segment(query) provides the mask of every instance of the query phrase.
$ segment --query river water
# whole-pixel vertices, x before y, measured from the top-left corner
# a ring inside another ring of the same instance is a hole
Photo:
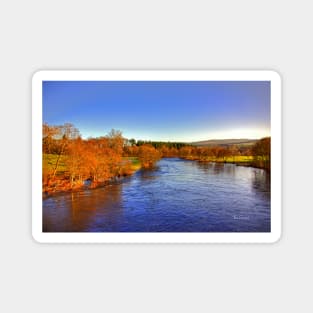
[[[119,183],[100,188],[59,195],[43,200],[43,232],[49,232],[269,232],[271,228],[270,221],[270,175],[262,169],[217,163],[204,163],[173,158],[160,160],[154,170],[141,170]]]

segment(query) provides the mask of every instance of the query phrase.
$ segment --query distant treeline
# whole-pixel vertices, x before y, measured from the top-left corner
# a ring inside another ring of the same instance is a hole
[[[270,136],[257,141],[254,145],[250,146],[231,145],[225,146],[217,146],[199,147],[186,144],[182,144],[179,149],[175,145],[170,145],[166,142],[158,142],[158,145],[156,149],[160,153],[161,157],[178,157],[191,160],[196,160],[206,162],[240,163],[242,165],[248,165],[269,170],[270,168]],[[134,157],[138,156],[139,146],[136,144],[125,146],[123,152],[125,156],[130,156]]]
[[[134,160],[140,163],[140,167],[147,168],[152,167],[161,157],[175,157],[208,162],[225,162],[240,163],[270,170],[270,138],[263,138],[251,147],[234,145],[226,147],[217,146],[201,147],[192,146],[186,143],[176,142],[147,141],[123,138],[121,131],[112,129],[106,136],[94,138],[82,139],[78,129],[70,123],[62,125],[53,125],[43,124],[43,137],[42,141],[43,155],[43,191],[48,192],[59,190],[67,190],[82,186],[87,179],[95,186],[116,177],[130,175],[134,170]]]
[[[185,146],[191,145],[186,143],[180,142],[170,142],[156,141],[152,141],[140,140],[136,141],[135,139],[131,139],[127,140],[126,138],[126,143],[129,145],[134,146],[150,145],[157,149],[162,148],[160,147],[165,146],[169,148],[174,148],[179,149]]]

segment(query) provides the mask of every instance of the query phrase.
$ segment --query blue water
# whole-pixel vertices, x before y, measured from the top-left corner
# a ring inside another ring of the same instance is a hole
[[[50,232],[270,232],[270,176],[265,170],[255,168],[238,166],[232,164],[204,163],[179,159],[161,159],[154,170],[140,170],[132,176],[127,178],[120,183],[93,190],[88,190],[60,195],[43,200],[43,231]]]

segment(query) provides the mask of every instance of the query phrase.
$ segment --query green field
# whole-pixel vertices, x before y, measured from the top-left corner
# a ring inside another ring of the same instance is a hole
[[[57,161],[58,155],[54,154],[43,154],[43,169],[49,171],[55,170],[54,169]],[[58,166],[57,174],[64,174],[67,170],[65,163],[65,156],[61,156],[60,159]]]

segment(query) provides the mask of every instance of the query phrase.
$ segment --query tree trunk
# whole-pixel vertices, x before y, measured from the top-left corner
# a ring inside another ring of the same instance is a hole
[[[54,170],[52,176],[54,178],[56,174],[58,167],[61,156],[63,153],[64,148],[65,146],[65,142],[64,142],[61,147],[61,150],[58,156]]]

